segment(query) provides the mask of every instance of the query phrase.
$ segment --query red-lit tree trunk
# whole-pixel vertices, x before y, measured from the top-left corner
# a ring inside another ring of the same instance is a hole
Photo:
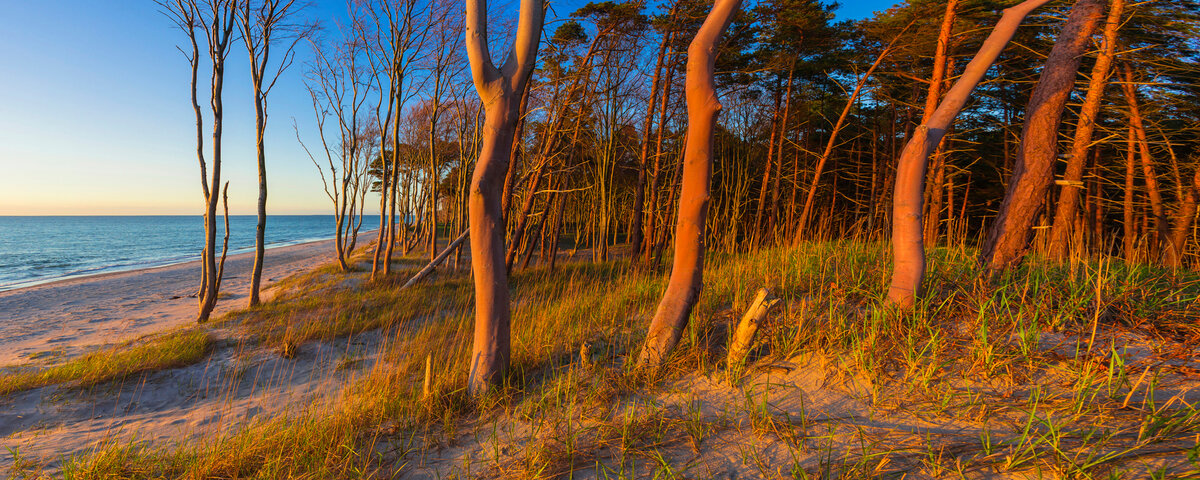
[[[663,145],[668,111],[668,104],[672,91],[675,68],[673,58],[667,64],[667,76],[664,82],[662,95],[660,99],[659,116],[654,159],[648,187],[649,193],[647,213],[644,230],[644,247],[642,253],[642,262],[649,265],[659,244],[656,240],[658,229],[657,224],[660,183],[660,175],[662,168]],[[668,34],[673,37],[675,33],[672,29]]]
[[[1007,192],[981,251],[979,262],[991,272],[1008,268],[1021,261],[1027,247],[1034,222],[1044,206],[1044,199],[1053,178],[1054,168],[1058,153],[1058,135],[1063,109],[1074,86],[1080,61],[1087,48],[1105,5],[1105,0],[1080,0],[1075,3],[1054,46],[1048,56],[1041,76],[1031,96],[1026,112],[1021,144]]]
[[[943,85],[946,81],[947,70],[952,68],[947,58],[950,44],[950,39],[957,10],[958,0],[948,0],[936,45],[932,72],[921,123],[925,125],[936,109],[942,93]],[[942,153],[947,137],[943,136],[934,152],[936,174],[934,178],[933,195],[928,196],[931,204],[926,215],[932,216],[934,221],[925,222],[925,243],[932,243],[936,242],[940,209],[940,189],[944,175],[944,160]]]
[[[483,393],[501,380],[510,362],[510,310],[507,274],[505,270],[504,225],[501,196],[520,107],[520,95],[531,74],[538,47],[544,16],[543,0],[522,0],[516,35],[511,53],[499,68],[495,66],[488,49],[486,2],[479,0],[466,0],[466,46],[474,83],[485,111],[481,148],[474,172],[468,201],[472,267],[475,290],[475,326],[467,389],[473,394]]]
[[[1123,256],[1126,261],[1133,261],[1136,243],[1136,230],[1134,224],[1133,194],[1135,178],[1136,147],[1135,135],[1131,124],[1128,128],[1126,143],[1126,166],[1122,205],[1123,209]]]
[[[1154,229],[1153,234],[1148,236],[1149,259],[1158,258],[1160,242],[1168,236],[1165,209],[1154,166],[1137,97],[1136,79],[1129,64],[1125,63],[1122,70],[1122,89],[1129,108],[1129,119],[1141,160],[1143,175],[1148,196],[1150,200]]]
[[[1083,187],[1083,173],[1104,94],[1109,78],[1125,0],[1112,0],[1105,25],[1104,42],[1091,73],[1087,95],[1081,109],[1064,177],[1052,227],[1048,254],[1054,259],[1065,260],[1069,254],[1071,235],[1079,209],[1080,191]]]
[[[1176,213],[1176,221],[1164,246],[1163,259],[1165,265],[1178,268],[1182,265],[1183,251],[1188,235],[1192,228],[1197,214],[1198,197],[1200,197],[1200,168],[1197,168],[1190,188],[1186,188],[1179,207]]]
[[[978,52],[926,122],[915,129],[901,154],[897,167],[893,199],[892,243],[895,256],[891,283],[888,294],[888,303],[903,308],[911,308],[921,291],[925,267],[922,221],[924,188],[928,159],[972,92],[1009,42],[1026,16],[1050,0],[1029,0],[1007,9]]]
[[[722,107],[717,98],[714,79],[715,51],[718,40],[740,7],[741,0],[717,0],[688,48],[686,87],[686,98],[689,124],[684,156],[683,175],[676,229],[675,248],[671,277],[648,331],[646,341],[639,356],[638,366],[645,368],[658,368],[678,342],[701,290],[702,284],[705,228],[712,170],[714,132],[718,115]]]
[[[763,222],[764,214],[767,209],[767,201],[772,170],[774,162],[774,152],[776,135],[780,129],[779,118],[782,96],[777,84],[771,123],[771,129],[768,144],[768,149],[763,169],[763,173],[753,229],[751,233],[751,244],[756,246],[761,244],[764,227]],[[790,88],[794,69],[790,69],[789,74],[788,87]]]

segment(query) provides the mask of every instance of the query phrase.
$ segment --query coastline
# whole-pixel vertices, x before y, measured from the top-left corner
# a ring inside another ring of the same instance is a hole
[[[65,275],[41,279],[21,281],[8,284],[0,285],[0,296],[9,293],[31,288],[54,285],[59,283],[77,280],[97,279],[113,275],[131,274],[192,263],[199,265],[199,255],[182,258],[168,258],[129,265],[112,266],[89,270],[79,271]],[[266,246],[264,250],[268,252],[275,250],[335,240],[333,236],[299,240],[292,242],[283,242]],[[233,248],[227,256],[227,262],[241,256],[252,255],[254,251],[253,247]],[[373,231],[360,232],[359,236],[373,234]]]
[[[27,364],[41,356],[66,357],[78,355],[98,346],[120,342],[194,323],[199,259],[179,263],[66,278],[0,292],[0,366]],[[269,248],[264,260],[262,289],[265,298],[270,298],[270,287],[283,278],[315,268],[334,260],[333,238]],[[214,315],[220,315],[246,306],[253,251],[228,255],[222,290]],[[375,237],[374,230],[359,233],[360,244],[364,245]]]

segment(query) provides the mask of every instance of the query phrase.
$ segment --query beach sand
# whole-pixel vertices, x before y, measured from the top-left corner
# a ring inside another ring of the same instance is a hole
[[[193,323],[198,309],[196,294],[199,284],[200,262],[194,261],[169,266],[82,277],[0,292],[0,366],[30,363],[32,354],[74,356],[89,348],[115,343]],[[266,294],[271,285],[288,276],[334,260],[333,239],[270,249],[266,252],[263,273],[263,289]],[[228,256],[219,300],[214,316],[246,306],[253,253]],[[359,237],[364,242],[371,239]]]
[[[374,363],[382,335],[376,332],[302,346],[294,358],[284,359],[268,349],[244,344],[231,328],[213,329],[217,347],[205,360],[189,366],[133,375],[121,381],[83,388],[60,384],[0,396],[0,471],[6,471],[15,462],[10,449],[17,448],[22,458],[46,467],[45,473],[57,473],[64,459],[111,441],[121,443],[134,439],[161,446],[184,439],[227,432],[260,415],[298,414],[323,403]],[[189,325],[195,321],[198,262],[72,279],[0,293],[0,365],[54,363],[93,349]],[[333,262],[333,240],[327,240],[267,250],[264,268],[264,301],[271,296],[270,286],[289,276]],[[246,307],[252,253],[228,257],[217,314]],[[372,234],[360,234],[360,246],[374,239]],[[342,369],[348,356],[353,356],[355,368]]]

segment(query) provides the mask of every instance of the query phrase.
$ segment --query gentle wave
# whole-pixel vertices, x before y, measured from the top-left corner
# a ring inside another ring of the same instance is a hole
[[[80,277],[168,266],[198,260],[203,240],[203,223],[200,217],[187,216],[43,217],[0,217],[0,292]],[[265,247],[272,249],[334,238],[333,216],[268,216]],[[228,256],[253,252],[256,216],[230,216],[230,247]],[[366,217],[363,226],[378,224],[378,217]]]

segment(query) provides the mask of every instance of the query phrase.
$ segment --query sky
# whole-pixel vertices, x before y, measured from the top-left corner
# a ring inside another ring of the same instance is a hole
[[[189,66],[177,47],[187,38],[170,23],[152,0],[0,0],[0,171],[0,215],[199,215],[203,207],[199,170],[195,154],[195,126],[189,98]],[[266,137],[269,214],[328,214],[332,209],[314,165],[297,141],[294,123],[302,138],[314,137],[312,105],[303,83],[305,48],[301,48],[300,59],[282,76],[269,99]],[[234,44],[226,74],[223,179],[228,180],[231,214],[254,214],[257,197],[257,176],[254,155],[254,118],[244,46]],[[314,0],[305,13],[333,29],[345,15],[345,0]],[[893,5],[894,0],[843,0],[839,19],[863,18]],[[550,1],[556,12],[569,13],[580,0]]]

